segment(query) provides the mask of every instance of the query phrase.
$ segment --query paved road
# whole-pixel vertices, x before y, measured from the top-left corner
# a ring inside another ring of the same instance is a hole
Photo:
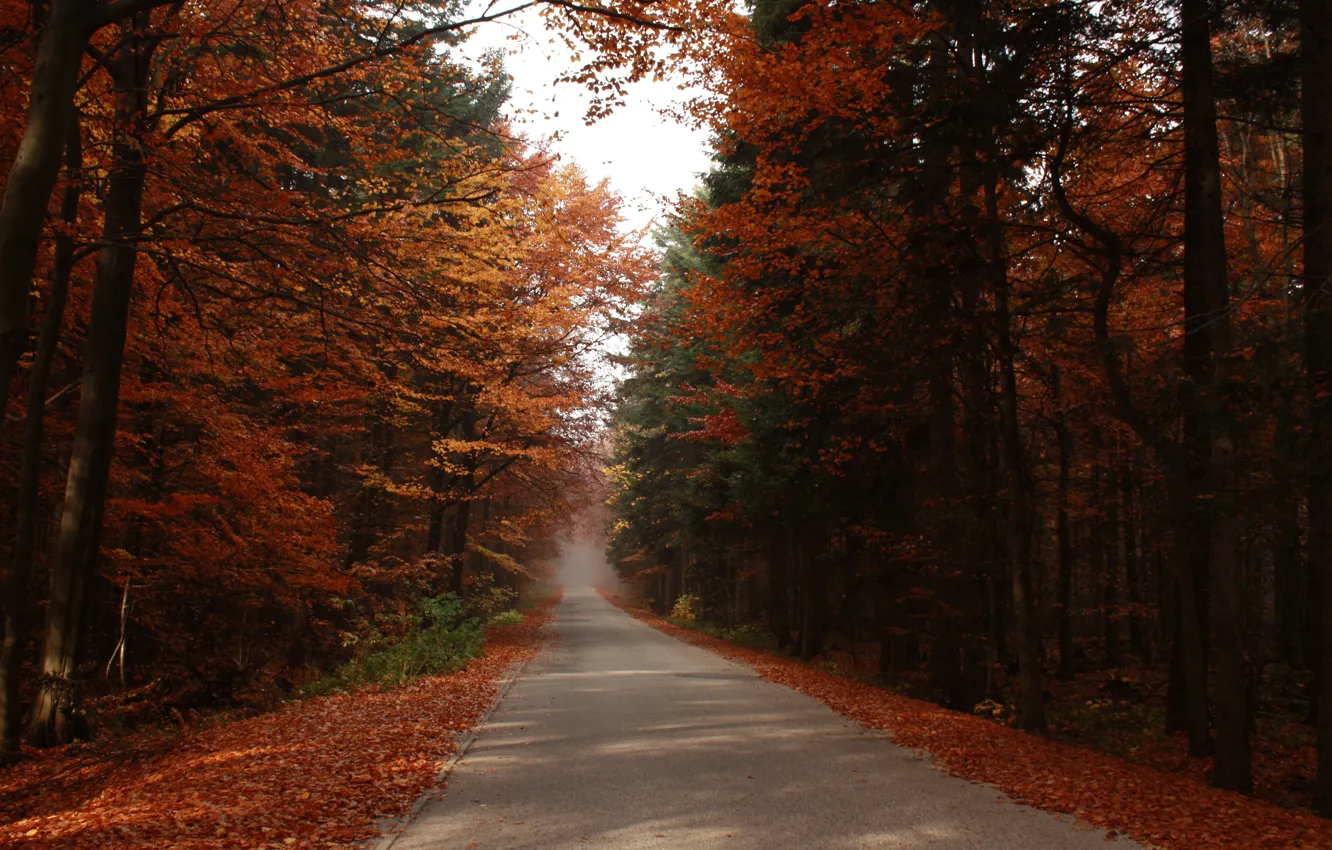
[[[917,847],[1034,850],[1038,848],[1107,848],[1103,835],[1004,800],[992,789],[947,776],[877,734],[862,731],[807,696],[760,680],[746,669],[664,635],[624,614],[588,589],[568,589],[557,615],[556,635],[511,690],[449,780],[445,794],[429,804],[392,846],[392,850],[623,848],[811,848]]]

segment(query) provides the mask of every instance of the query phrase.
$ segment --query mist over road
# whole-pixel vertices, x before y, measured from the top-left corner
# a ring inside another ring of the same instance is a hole
[[[579,537],[561,542],[561,554],[556,564],[556,581],[565,588],[602,587],[619,587],[619,578],[605,558],[605,541]]]
[[[552,639],[507,696],[449,780],[448,787],[392,845],[392,850],[463,848],[819,848],[915,847],[1032,850],[1036,848],[1105,848],[1105,835],[1003,800],[995,790],[944,775],[880,735],[862,731],[811,698],[757,678],[749,670],[667,636],[615,609],[585,583],[567,585]],[[596,545],[579,543],[567,547],[560,574],[568,581],[593,582],[610,579]]]

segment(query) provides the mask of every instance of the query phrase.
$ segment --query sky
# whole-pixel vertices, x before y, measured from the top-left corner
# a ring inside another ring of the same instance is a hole
[[[688,98],[678,87],[686,81],[640,82],[629,89],[626,105],[589,127],[583,122],[589,98],[584,90],[575,84],[554,85],[552,81],[571,66],[566,49],[547,28],[534,8],[502,21],[480,25],[462,49],[465,54],[476,59],[488,49],[497,48],[506,51],[505,68],[514,79],[508,110],[520,132],[533,139],[559,138],[550,146],[566,160],[574,161],[594,180],[607,179],[623,201],[623,212],[629,229],[640,229],[660,220],[679,192],[690,194],[709,165],[706,134],[662,116],[657,111]]]

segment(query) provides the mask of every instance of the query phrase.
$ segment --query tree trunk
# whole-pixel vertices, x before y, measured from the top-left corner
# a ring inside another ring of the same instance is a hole
[[[1277,524],[1277,536],[1274,555],[1274,594],[1276,629],[1280,657],[1294,669],[1308,669],[1304,643],[1305,611],[1308,600],[1301,525],[1301,480],[1305,473],[1306,456],[1297,429],[1302,429],[1303,424],[1296,415],[1294,395],[1290,387],[1282,382],[1276,427],[1276,468],[1275,472]]]
[[[82,55],[91,32],[81,18],[88,5],[80,0],[52,0],[40,31],[36,59],[29,88],[29,101],[22,138],[9,172],[0,209],[0,416],[5,410],[18,362],[27,344],[29,303],[38,247],[51,195],[54,189],[74,114],[73,98],[82,68]]]
[[[1124,553],[1125,577],[1129,607],[1129,629],[1130,651],[1140,662],[1151,663],[1152,655],[1147,639],[1142,617],[1145,595],[1138,541],[1138,534],[1135,511],[1132,463],[1126,459],[1120,471],[1120,496]]]
[[[1008,559],[1012,587],[1019,667],[1019,723],[1024,730],[1044,732],[1047,727],[1043,691],[1041,656],[1041,633],[1032,572],[1032,540],[1034,529],[1034,490],[1027,465],[1020,423],[1020,400],[1018,395],[1015,362],[1016,351],[1011,335],[1011,319],[1007,274],[997,196],[997,180],[992,177],[986,181],[985,190],[990,248],[990,273],[994,291],[996,352],[1000,369],[1000,414],[1001,438],[1011,502],[1008,541]]]
[[[789,573],[790,547],[788,534],[783,528],[774,528],[768,535],[768,568],[767,572],[768,584],[768,625],[774,636],[779,650],[786,650],[793,642],[790,625],[789,598]]]
[[[1168,619],[1163,616],[1161,627],[1163,636],[1168,632],[1170,636],[1170,651],[1168,668],[1165,719],[1164,730],[1167,735],[1189,731],[1189,724],[1187,680],[1184,673],[1184,646],[1182,600],[1182,591],[1178,579],[1171,577],[1166,581],[1167,589],[1164,595],[1167,601],[1162,609],[1163,613],[1168,610],[1170,614]]]
[[[468,470],[461,478],[463,493],[455,509],[453,527],[451,531],[451,561],[452,569],[450,590],[461,597],[465,590],[465,581],[467,546],[467,538],[469,532],[472,494],[476,487],[474,461],[470,456],[465,460]],[[461,436],[468,441],[476,440],[477,435],[476,426],[478,417],[470,405],[461,417],[460,428]]]
[[[1101,549],[1105,583],[1103,601],[1103,630],[1106,664],[1112,667],[1120,665],[1122,661],[1120,642],[1119,591],[1119,548],[1120,512],[1118,502],[1113,498],[1108,501],[1107,514],[1103,522],[1099,523],[1098,544]],[[1114,486],[1113,477],[1107,482],[1113,491]]]
[[[827,599],[826,577],[816,557],[818,546],[815,541],[822,538],[812,536],[807,526],[806,532],[796,549],[801,577],[802,615],[800,633],[800,658],[808,661],[823,652]]]
[[[1309,467],[1310,473],[1308,519],[1309,529],[1307,572],[1311,591],[1316,584],[1320,597],[1314,601],[1318,632],[1314,680],[1321,681],[1317,714],[1318,766],[1314,800],[1316,810],[1325,817],[1332,817],[1332,701],[1326,692],[1332,679],[1332,541],[1327,530],[1332,523],[1332,72],[1332,6],[1321,0],[1302,0],[1300,7],[1303,81],[1304,203],[1304,269],[1306,356],[1311,402]]]
[[[1166,724],[1166,732],[1186,731],[1189,739],[1189,754],[1193,757],[1205,757],[1213,752],[1208,699],[1208,667],[1203,638],[1207,631],[1208,618],[1203,584],[1206,579],[1207,548],[1205,539],[1200,539],[1195,507],[1196,495],[1189,481],[1177,477],[1171,484],[1172,516],[1176,531],[1173,543],[1171,570],[1175,614]]]
[[[1073,556],[1068,508],[1068,497],[1072,448],[1072,441],[1063,404],[1061,375],[1056,365],[1052,375],[1052,387],[1055,403],[1058,407],[1057,434],[1059,461],[1057,488],[1057,539],[1059,570],[1058,600],[1059,614],[1059,678],[1072,679],[1076,673],[1073,662],[1072,589]]]
[[[446,506],[444,498],[445,493],[446,475],[439,458],[435,458],[432,448],[431,457],[432,464],[428,477],[429,486],[434,500],[430,507],[425,550],[427,554],[439,554],[442,543]],[[436,413],[432,438],[443,438],[447,436],[446,430],[449,426],[449,420],[452,404],[446,401],[439,401]]]
[[[1186,319],[1186,336],[1205,334],[1206,355],[1196,362],[1192,377],[1202,398],[1207,456],[1207,493],[1210,510],[1209,566],[1217,682],[1216,693],[1217,745],[1213,785],[1249,793],[1252,787],[1243,620],[1243,567],[1238,554],[1237,478],[1233,424],[1227,403],[1227,364],[1230,354],[1230,317],[1215,101],[1212,77],[1210,18],[1213,11],[1211,0],[1182,0],[1182,89],[1185,141],[1185,285],[1200,309]]]
[[[462,597],[465,587],[464,581],[466,569],[467,540],[470,522],[471,498],[465,498],[455,506],[450,538],[451,542],[451,568],[450,591]],[[471,478],[470,472],[467,478]]]
[[[28,627],[29,591],[36,541],[46,400],[51,366],[59,344],[74,261],[74,241],[67,232],[56,235],[56,251],[47,306],[38,347],[29,378],[29,388],[19,486],[15,506],[15,538],[6,588],[3,644],[0,650],[0,738],[6,751],[17,752],[22,737],[19,684],[24,636]],[[67,186],[62,199],[61,220],[72,227],[76,223],[82,191],[81,137],[77,118],[71,125],[66,151]]]
[[[116,126],[123,129],[113,142],[114,163],[105,200],[104,245],[98,255],[82,383],[79,416],[55,554],[42,665],[43,683],[33,710],[28,734],[30,742],[37,746],[68,742],[86,731],[78,700],[78,672],[88,612],[86,596],[96,572],[109,475],[115,442],[121,372],[137,254],[133,241],[140,234],[145,168],[142,151],[136,137],[143,121],[151,49],[132,36],[132,27],[125,26],[128,43],[120,49],[115,62]]]

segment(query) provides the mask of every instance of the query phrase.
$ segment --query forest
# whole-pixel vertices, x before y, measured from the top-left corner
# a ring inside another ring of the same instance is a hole
[[[0,748],[11,763],[76,742],[219,715],[260,717],[332,688],[459,670],[546,564],[576,514],[602,510],[609,560],[659,615],[1055,741],[1091,724],[1106,736],[1173,745],[1216,787],[1332,815],[1332,5],[1316,0],[613,0],[523,0],[511,6],[425,0],[0,0],[0,604]],[[614,114],[639,80],[687,80],[688,100],[673,117],[709,134],[713,168],[674,202],[651,247],[626,221],[618,193],[515,127],[507,107],[512,82],[499,53],[468,57],[470,34],[537,8],[573,58],[556,82],[589,93],[588,122]],[[505,669],[498,654],[468,674],[479,694]],[[455,695],[474,723],[486,698]]]
[[[660,237],[666,264],[636,323],[613,439],[610,548],[622,574],[638,581],[657,610],[811,660],[842,659],[888,687],[1051,735],[1068,726],[1070,683],[1095,682],[1081,716],[1124,700],[1139,707],[1128,722],[1183,741],[1215,786],[1250,794],[1278,739],[1293,735],[1305,767],[1275,781],[1332,817],[1332,166],[1332,7],[1311,0],[847,3],[760,0],[722,26],[698,62],[707,84],[691,110],[713,132],[716,167]]]
[[[5,750],[56,744],[200,710],[266,708],[351,657],[358,641],[389,641],[419,619],[421,600],[476,595],[509,599],[562,517],[593,492],[580,484],[600,466],[597,410],[611,388],[597,373],[598,350],[655,270],[655,259],[623,230],[616,194],[511,129],[502,114],[510,83],[497,54],[475,63],[456,53],[468,27],[494,18],[451,4],[15,1],[0,5],[0,159],[6,176],[0,222],[0,462],[4,621],[0,699]],[[450,618],[447,598],[424,618]]]

